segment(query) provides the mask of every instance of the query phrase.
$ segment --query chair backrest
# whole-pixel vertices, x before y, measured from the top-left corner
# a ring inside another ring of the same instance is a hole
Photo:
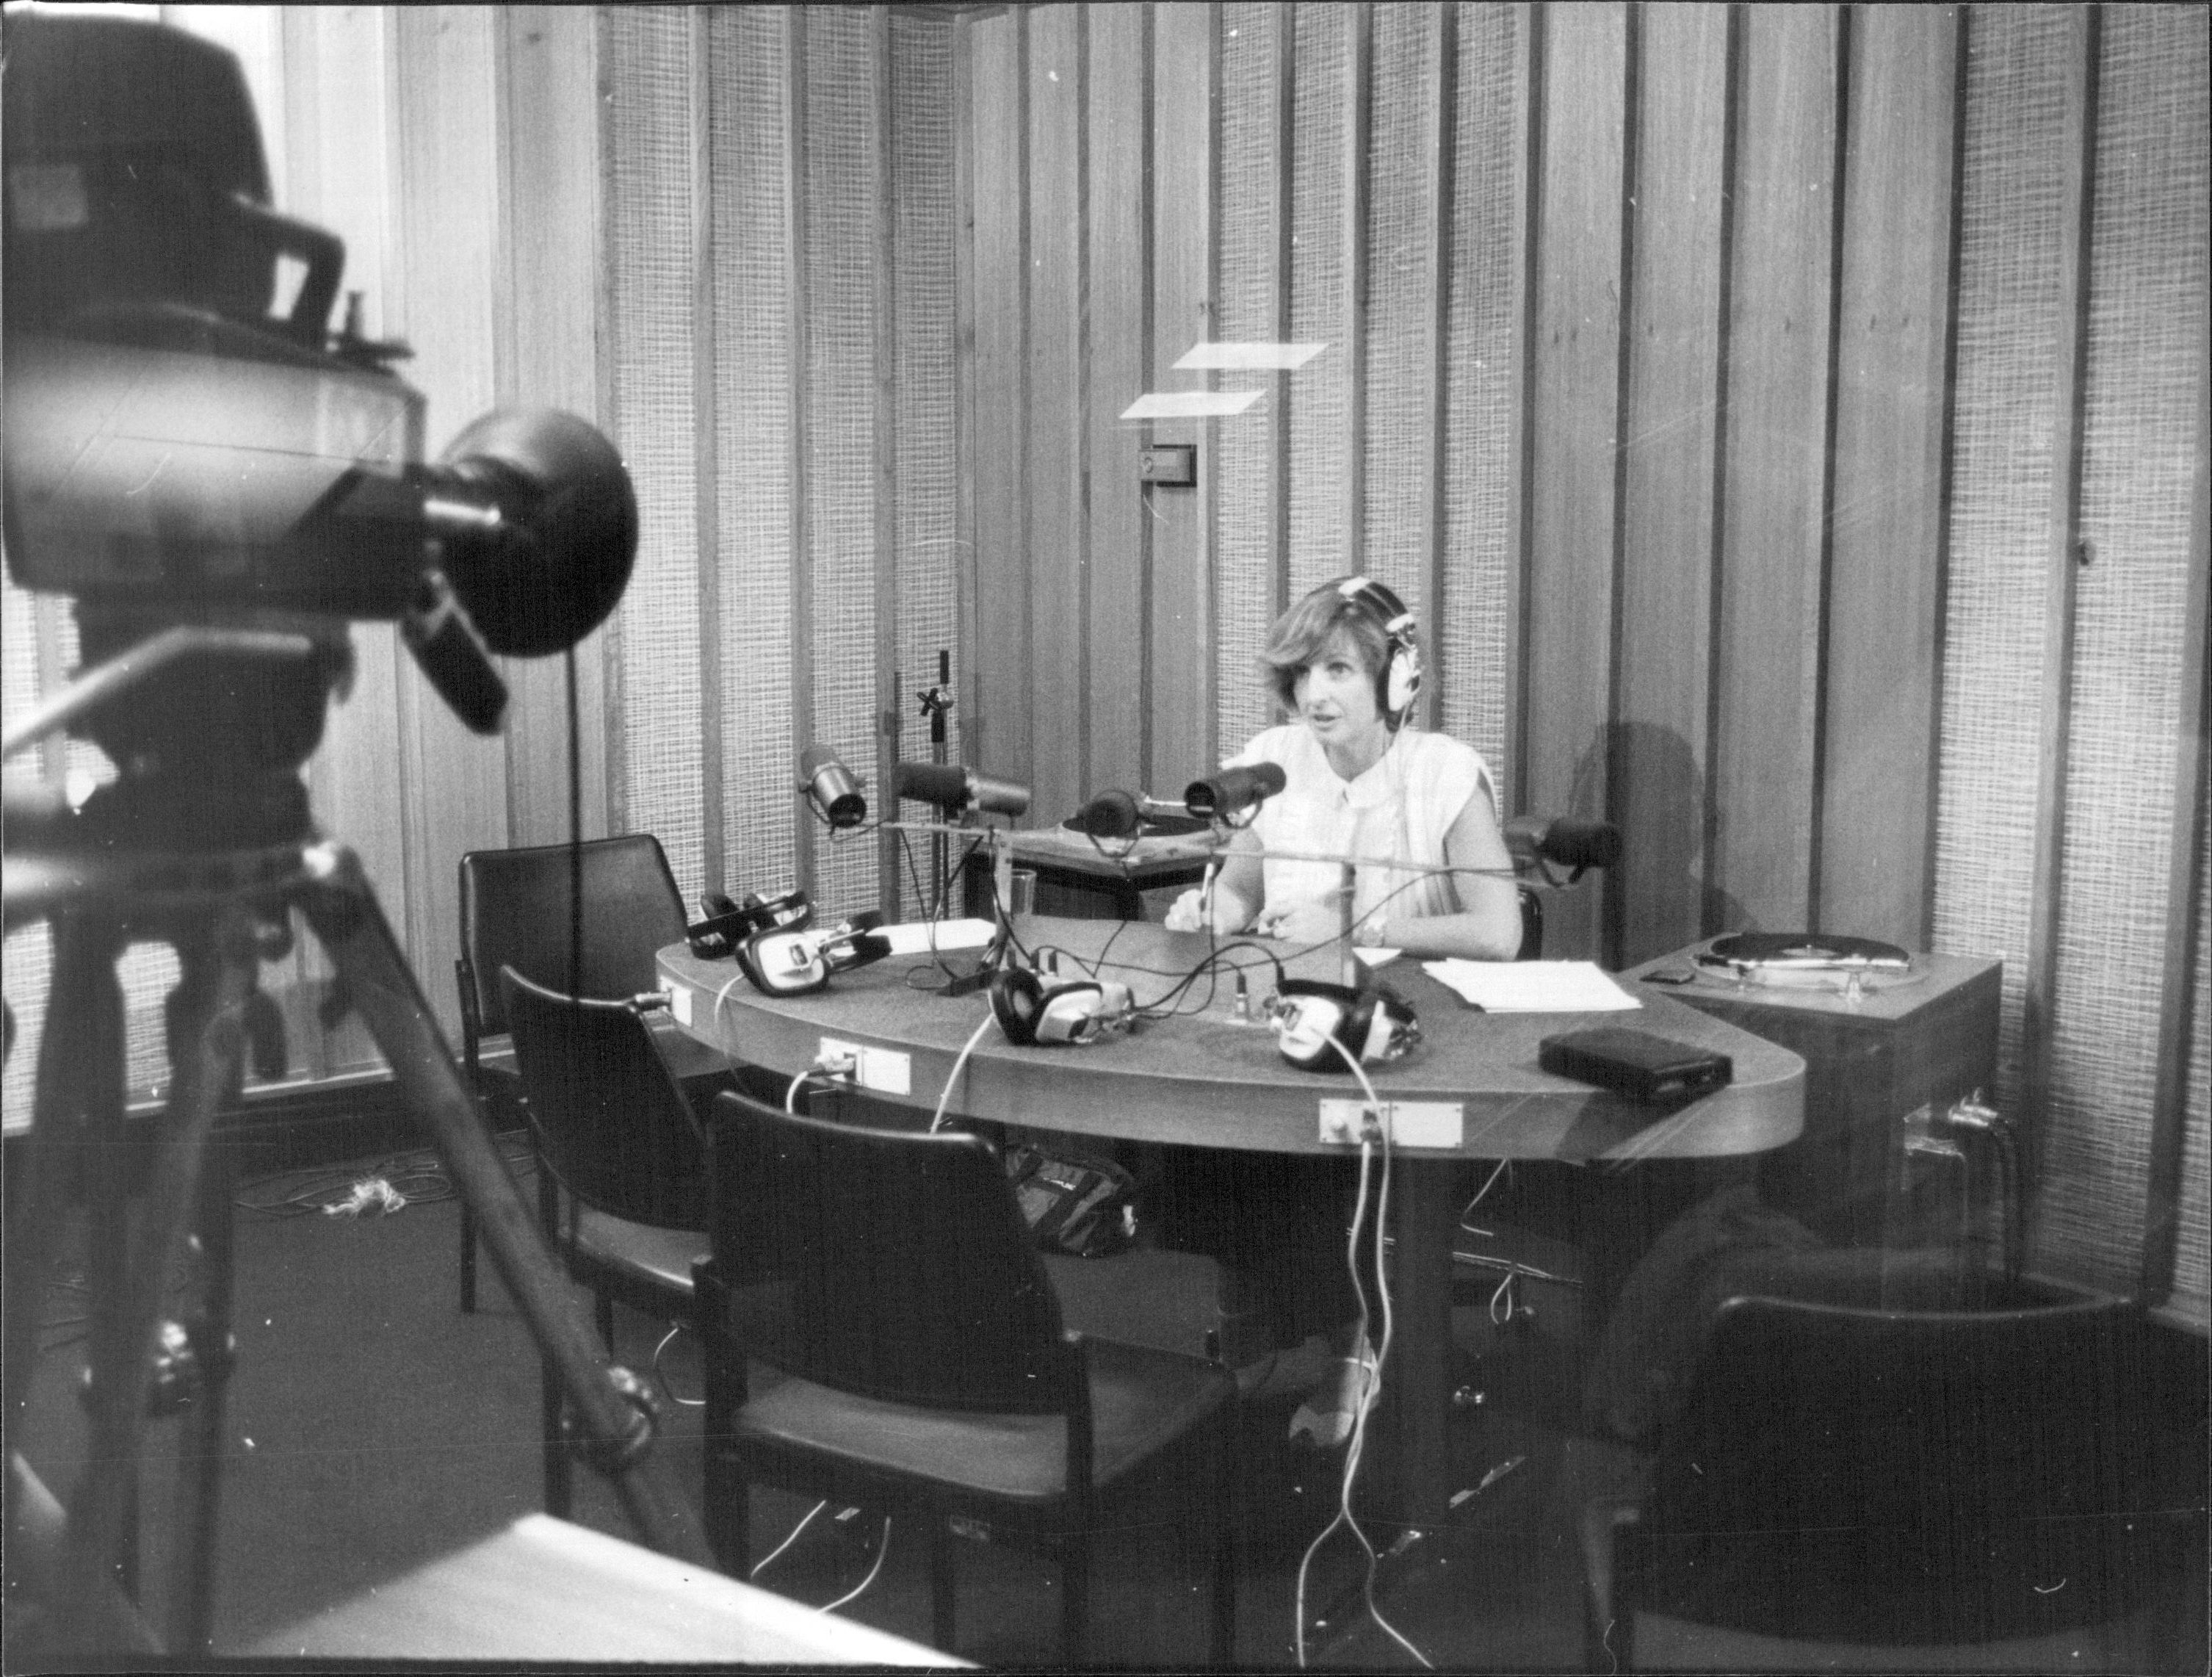
[[[464,1014],[475,1034],[497,1034],[507,1028],[498,975],[508,966],[535,983],[568,992],[571,952],[572,869],[581,871],[581,963],[574,989],[582,995],[616,999],[658,988],[654,955],[659,949],[683,939],[685,926],[683,902],[658,840],[646,833],[584,842],[574,849],[564,844],[468,853],[459,864]]]
[[[1056,1298],[995,1152],[976,1135],[857,1127],[789,1114],[732,1092],[717,1097],[711,1119],[711,1266],[730,1291],[733,1317],[748,1355],[823,1385],[878,1399],[933,1407],[1008,1413],[1049,1413],[1068,1408],[1072,1361]]]
[[[667,1228],[703,1230],[706,1226],[706,1162],[703,1129],[659,1049],[641,1011],[631,1002],[564,996],[532,983],[508,967],[500,973],[505,1016],[512,1030],[529,1117],[544,1161],[576,1201],[611,1215]]]
[[[1620,1551],[1628,1596],[1647,1611],[1771,1635],[1889,1646],[1989,1642],[2121,1618],[2161,1540],[2142,1514],[2156,1502],[2145,1402],[2152,1358],[2141,1313],[2118,1298],[2079,1297],[2008,1309],[1952,1312],[1887,1310],[1747,1296],[1723,1303],[1679,1412],[1660,1429],[1653,1493]]]
[[[1541,958],[1544,937],[1544,916],[1541,898],[1532,888],[1522,884],[1518,889],[1518,901],[1522,928],[1521,942],[1516,959],[1532,962]]]

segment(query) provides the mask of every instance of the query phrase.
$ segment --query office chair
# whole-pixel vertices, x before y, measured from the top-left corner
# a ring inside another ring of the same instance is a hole
[[[627,997],[656,989],[655,951],[684,938],[685,918],[681,896],[657,839],[647,833],[583,842],[572,862],[570,846],[561,844],[468,853],[459,860],[460,953],[457,962],[465,1070],[495,1131],[522,1127],[519,1083],[498,978],[507,965],[535,982],[567,991],[569,984],[572,867],[580,866],[582,913],[578,993],[608,998]],[[671,1028],[665,1031],[678,1077],[703,1077],[726,1069],[722,1057]],[[461,1219],[459,1290],[462,1311],[473,1311],[476,1299],[476,1232],[473,1215],[465,1205]]]
[[[1224,1369],[1194,1358],[1072,1334],[997,1157],[980,1136],[854,1127],[786,1113],[731,1093],[715,1101],[711,1127],[712,1258],[697,1270],[698,1315],[706,1357],[707,1516],[709,1540],[726,1570],[742,1577],[748,1564],[747,1486],[758,1483],[918,1517],[928,1529],[934,1645],[949,1652],[955,1634],[951,1518],[981,1520],[999,1537],[1057,1556],[1062,1572],[1062,1660],[1079,1662],[1087,1626],[1090,1545],[1103,1510],[1151,1494],[1205,1502],[1213,1538],[1210,1662],[1224,1665],[1233,1653],[1234,1560],[1230,1519],[1235,1380]],[[747,1385],[749,1358],[790,1376],[757,1393]]]
[[[2142,1314],[2124,1301],[2027,1289],[2012,1307],[1951,1312],[1885,1309],[1765,1296],[1733,1297],[1720,1305],[1679,1408],[1659,1425],[1648,1496],[1584,1513],[1590,1669],[2148,1669],[2120,1650],[2145,1631],[2151,1606],[2185,1565],[2194,1509],[2161,1509],[2154,1439],[2160,1382]]]
[[[534,984],[507,966],[500,974],[503,1017],[511,1028],[527,1119],[548,1180],[566,1192],[565,1213],[542,1200],[549,1235],[572,1277],[591,1288],[601,1335],[611,1349],[617,1301],[662,1321],[686,1322],[693,1316],[692,1266],[708,1255],[704,1122],[684,1090],[668,1063],[638,1001],[567,997]],[[545,1505],[556,1516],[566,1515],[569,1501],[568,1455],[562,1438],[561,1386],[550,1364],[544,1371]]]

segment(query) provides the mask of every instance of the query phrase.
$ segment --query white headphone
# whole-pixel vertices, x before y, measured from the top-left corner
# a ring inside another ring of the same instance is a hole
[[[1014,967],[993,975],[990,990],[994,1012],[1006,1039],[1019,1045],[1080,1044],[1129,1030],[1134,1017],[1131,993],[1126,984],[1082,980],[1046,987],[1032,971]]]
[[[1287,1062],[1303,1071],[1336,1072],[1352,1069],[1337,1045],[1369,1064],[1400,1059],[1419,1043],[1422,1036],[1412,1007],[1386,984],[1359,989],[1317,980],[1283,981],[1267,1005],[1270,1028],[1276,1033],[1278,1050]]]
[[[1384,585],[1364,576],[1353,576],[1338,584],[1339,596],[1362,607],[1374,617],[1391,643],[1378,684],[1378,699],[1388,716],[1402,720],[1421,690],[1422,669],[1416,636],[1417,619],[1395,592]]]

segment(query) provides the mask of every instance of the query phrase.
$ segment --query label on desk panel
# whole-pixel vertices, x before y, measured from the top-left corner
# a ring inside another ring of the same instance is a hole
[[[1358,1098],[1322,1098],[1319,1103],[1318,1139],[1326,1143],[1357,1147],[1363,1139],[1381,1141],[1385,1127],[1394,1146],[1457,1148],[1463,1138],[1463,1105],[1455,1102],[1387,1101],[1376,1105]]]
[[[688,1028],[693,1024],[692,992],[689,986],[680,983],[669,985],[668,992],[670,1012],[674,1020],[679,1026]]]

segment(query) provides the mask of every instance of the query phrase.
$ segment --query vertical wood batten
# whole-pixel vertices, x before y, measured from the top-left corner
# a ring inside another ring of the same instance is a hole
[[[1626,738],[1619,726],[1622,700],[1625,623],[1626,505],[1629,433],[1635,370],[1633,324],[1638,301],[1636,283],[1641,181],[1641,112],[1644,100],[1644,8],[1632,5],[1626,15],[1623,58],[1618,310],[1620,323],[1613,404],[1614,431],[1610,459],[1613,514],[1607,553],[1606,703],[1600,732],[1603,745],[1586,756],[1578,775],[1589,773],[1594,760],[1603,780],[1595,794],[1607,820],[1619,821],[1618,790]],[[1593,882],[1599,958],[1607,967],[1620,968],[1624,939],[1622,890],[1609,869]]]
[[[501,301],[500,404],[519,408],[559,408],[607,427],[602,397],[599,220],[602,155],[599,143],[597,29],[592,11],[560,4],[505,8],[500,15],[501,224],[507,284]],[[511,696],[506,738],[508,842],[526,846],[563,840],[568,826],[565,659],[549,658],[505,662]],[[604,634],[597,631],[577,647],[583,836],[607,832]]]
[[[2208,596],[2212,596],[2212,368],[2200,366],[2190,532],[2187,611],[2181,657],[2182,712],[2177,741],[2166,900],[2168,903],[2158,1028],[2156,1074],[2151,1109],[2143,1238],[2136,1296],[2152,1305],[2173,1296],[2188,1127],[2192,1117],[2203,1127],[2205,1087],[2190,1088],[2192,1022],[2208,1000],[2197,991],[2203,910],[2199,894],[2205,877],[2207,741],[2212,735],[2212,663],[2208,663]]]
[[[1024,519],[1028,428],[1026,322],[1027,311],[1025,14],[1011,13],[975,21],[973,29],[975,374],[977,392],[973,478],[976,639],[974,648],[975,700],[967,734],[970,763],[995,774],[1026,780],[1033,755],[1030,722],[1030,584]]]
[[[1110,787],[1134,789],[1143,785],[1143,712],[1149,690],[1144,659],[1145,506],[1133,429],[1116,426],[1116,416],[1146,387],[1146,294],[1149,244],[1146,203],[1146,9],[1140,6],[1097,7],[1090,11],[1085,107],[1088,127],[1088,381],[1085,418],[1089,498],[1086,615],[1090,628],[1086,702],[1090,758],[1084,794]]]
[[[1529,809],[1531,661],[1528,654],[1534,538],[1538,343],[1547,168],[1546,122],[1549,109],[1549,11],[1539,0],[1528,0],[1521,8],[1519,41],[1522,127],[1516,179],[1521,255],[1513,345],[1510,404],[1515,441],[1508,517],[1505,606],[1508,623],[1505,712],[1501,732],[1510,760],[1504,766],[1508,811],[1524,812]]]
[[[1273,291],[1273,341],[1287,343],[1294,339],[1292,299],[1297,190],[1296,134],[1297,35],[1291,0],[1282,0],[1274,7],[1273,33],[1275,51],[1273,150],[1277,161],[1272,270]],[[1267,545],[1273,557],[1270,623],[1288,606],[1293,590],[1290,553],[1291,519],[1292,405],[1296,379],[1283,372],[1271,380],[1270,492],[1267,506]]]
[[[1173,365],[1192,344],[1214,337],[1216,159],[1218,154],[1219,15],[1212,0],[1169,0],[1155,8],[1152,217],[1157,280],[1150,389],[1185,387]],[[1149,787],[1178,789],[1216,762],[1212,536],[1217,427],[1200,422],[1156,426],[1155,441],[1192,443],[1200,448],[1199,484],[1194,490],[1147,491],[1153,532],[1152,589],[1152,753],[1146,776]]]
[[[880,4],[871,8],[869,60],[873,100],[874,185],[871,271],[875,362],[872,379],[874,668],[876,725],[872,730],[875,786],[889,787],[902,751],[902,696],[901,690],[897,532],[899,345],[895,285],[898,271],[894,197],[895,127],[889,8]],[[877,905],[894,922],[902,918],[897,832],[878,828]]]
[[[1593,3],[1547,12],[1538,252],[1530,307],[1535,333],[1531,378],[1525,677],[1524,807],[1550,814],[1603,814],[1603,735],[1608,718],[1611,608],[1620,325],[1624,94],[1627,26],[1624,6]],[[1595,955],[1598,931],[1591,892],[1561,893],[1547,902],[1547,954]]]
[[[1724,167],[1729,118],[1729,8],[1714,4],[1653,7],[1644,18],[1644,81],[1668,94],[1640,101],[1636,230],[1626,336],[1632,368],[1623,425],[1621,617],[1611,793],[1616,820],[1632,835],[1618,872],[1622,960],[1632,963],[1681,946],[1701,934],[1717,436],[1718,433]]]
[[[2027,1133],[2027,1197],[2032,1223],[2051,1104],[2063,886],[2068,745],[2072,720],[2094,191],[2100,14],[2094,5],[2071,9],[2076,48],[2065,58],[2063,222],[2067,240],[2060,282],[2048,540],[2044,572],[2045,628],[2034,851],[2031,873],[2029,944],[2023,987],[2021,1049],[2021,1103]]]
[[[1934,774],[1947,430],[1946,366],[1950,335],[1955,199],[1959,21],[1955,7],[1874,7],[1855,13],[1838,319],[1838,346],[1818,898],[1820,929],[1925,948]]]
[[[954,526],[957,638],[953,660],[957,701],[946,754],[951,762],[974,762],[975,748],[972,727],[979,702],[977,675],[981,645],[976,535],[977,472],[976,243],[975,25],[963,14],[954,26],[952,140],[956,228],[952,246],[954,276]],[[878,819],[896,812],[890,788],[878,786]]]
[[[1030,230],[1027,380],[1032,398],[1027,438],[1028,569],[1030,580],[1030,617],[1032,822],[1048,825],[1074,811],[1082,799],[1085,756],[1084,713],[1087,532],[1085,527],[1085,194],[1082,176],[1082,9],[1078,6],[1049,6],[1031,15],[1024,83],[1028,112],[1029,164],[1025,222]]]
[[[1427,322],[1429,386],[1424,399],[1430,432],[1422,465],[1422,507],[1417,526],[1424,535],[1420,596],[1416,605],[1426,630],[1424,649],[1429,662],[1417,719],[1421,726],[1434,730],[1441,726],[1443,693],[1453,668],[1440,626],[1447,621],[1446,591],[1451,586],[1444,475],[1449,468],[1450,390],[1447,373],[1454,275],[1455,187],[1454,172],[1457,125],[1458,13],[1455,6],[1444,5],[1432,13],[1430,51],[1435,85],[1431,104],[1431,126],[1426,146],[1426,197],[1434,209],[1425,276],[1431,302]]]
[[[1826,501],[1836,69],[1838,15],[1833,6],[1752,8],[1746,15],[1729,376],[1728,490],[1723,507],[1725,580],[1716,632],[1721,681],[1712,770],[1718,814],[1714,872],[1718,889],[1739,901],[1747,924],[1776,930],[1804,927],[1810,904],[1823,507]]]
[[[806,9],[793,5],[784,12],[786,35],[782,204],[787,359],[791,381],[791,419],[786,465],[791,495],[790,616],[792,653],[792,738],[786,748],[803,750],[815,742],[815,641],[811,580],[815,558],[810,491],[809,313],[805,276],[806,210],[803,184],[807,173]],[[794,802],[794,866],[799,885],[812,896],[816,892],[816,823]]]
[[[1346,281],[1343,333],[1347,369],[1345,570],[1357,574],[1366,571],[1368,550],[1366,489],[1368,471],[1367,359],[1370,238],[1369,213],[1372,193],[1370,166],[1375,19],[1369,0],[1354,0],[1350,7],[1346,58],[1346,114],[1343,137],[1343,195],[1341,233]]]
[[[694,495],[699,605],[698,666],[700,705],[702,890],[722,889],[727,823],[723,774],[721,519],[719,501],[720,448],[715,362],[714,211],[712,107],[715,94],[706,8],[690,11],[690,124],[691,295]]]
[[[393,15],[392,88],[398,227],[393,252],[400,301],[390,329],[415,346],[409,377],[428,400],[425,456],[434,459],[455,434],[492,406],[495,396],[493,215],[497,191],[494,13],[469,8],[398,9]],[[456,858],[468,850],[502,846],[507,835],[504,743],[471,734],[400,652],[396,681],[404,815],[404,937],[411,957],[425,972],[449,972],[459,948]],[[440,985],[431,993],[449,1025],[454,1021],[450,990]]]

